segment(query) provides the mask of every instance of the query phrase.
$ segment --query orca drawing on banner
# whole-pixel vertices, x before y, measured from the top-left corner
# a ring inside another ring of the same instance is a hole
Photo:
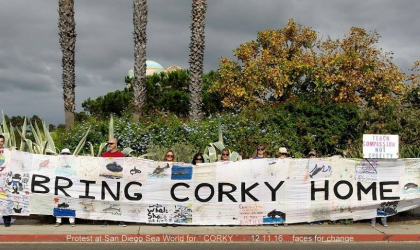
[[[70,205],[64,202],[62,203],[57,205],[58,208],[68,208],[69,206]]]
[[[166,169],[170,168],[169,164],[168,164],[164,167],[158,166],[153,172],[153,174],[157,175],[162,174],[165,170]]]
[[[136,166],[134,166],[134,168],[130,170],[130,174],[133,175],[142,173],[141,172],[141,170],[136,168]]]
[[[115,161],[113,161],[111,162],[106,164],[104,168],[103,166],[100,171],[100,176],[109,179],[121,179],[123,176],[123,167]]]
[[[148,177],[149,178],[154,179],[158,179],[165,178],[169,177],[167,170],[171,168],[169,164],[170,163],[164,163],[167,164],[163,166],[159,165],[155,168],[154,168],[152,172],[149,172]]]
[[[280,223],[285,223],[286,219],[286,214],[283,212],[275,209],[271,211],[265,216],[264,215],[263,222],[267,224]]]
[[[107,169],[112,172],[119,173],[117,172],[122,172],[123,168],[115,162],[111,162],[113,163],[108,163],[106,166]]]
[[[277,218],[275,217],[277,216],[283,219],[284,221],[285,219],[286,214],[280,211],[273,210],[267,214],[267,216],[272,218],[273,219]]]
[[[408,184],[404,185],[404,190],[414,189],[414,190],[418,189],[418,185],[414,183],[406,183]]]
[[[322,167],[318,167],[316,163],[315,166],[310,172],[309,175],[310,178],[314,178],[315,176],[320,174],[321,173],[327,173],[326,176],[331,175],[331,166],[328,166],[322,165]]]

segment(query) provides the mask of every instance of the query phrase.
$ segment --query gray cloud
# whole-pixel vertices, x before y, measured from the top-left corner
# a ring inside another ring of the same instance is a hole
[[[355,0],[349,1],[339,0],[300,0],[294,1],[278,0],[245,1],[241,0],[210,0],[208,4],[206,19],[206,30],[205,71],[218,68],[220,57],[234,58],[232,51],[241,43],[256,39],[257,32],[266,29],[279,29],[286,25],[288,19],[293,18],[300,24],[311,27],[322,37],[342,38],[353,25],[368,30],[377,30],[382,37],[377,45],[387,51],[394,51],[394,62],[403,69],[407,68],[416,60],[420,60],[418,45],[420,41],[420,33],[416,32],[420,24],[420,2],[416,0]],[[0,107],[8,116],[37,114],[48,122],[56,124],[64,122],[61,82],[61,52],[58,40],[58,2],[53,0],[24,0],[16,1],[0,0],[0,100]],[[95,98],[108,92],[125,88],[124,77],[129,69],[133,67],[133,48],[132,1],[91,0],[81,1],[75,0],[75,12],[77,39],[76,46],[76,110],[81,111],[81,103],[88,98]],[[191,0],[148,0],[149,14],[147,32],[148,38],[147,51],[148,59],[156,61],[165,66],[177,65],[188,69],[191,13]]]

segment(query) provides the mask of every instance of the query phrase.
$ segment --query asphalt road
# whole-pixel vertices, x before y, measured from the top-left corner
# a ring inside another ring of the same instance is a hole
[[[34,243],[4,243],[0,244],[0,249],[7,249],[44,250],[54,250],[58,249],[63,250],[84,250],[88,249],[99,250],[111,249],[126,250],[140,249],[143,250],[156,249],[163,250],[167,249],[176,250],[194,250],[198,249],[203,250],[212,250],[231,249],[240,250],[271,249],[284,249],[291,250],[296,249],[335,250],[339,248],[340,250],[351,249],[376,250],[378,249],[385,250],[390,250],[401,249],[408,250],[413,249],[420,250],[420,243],[388,243],[383,243],[146,243],[136,244],[106,243],[86,244],[72,243],[46,243],[42,244]]]

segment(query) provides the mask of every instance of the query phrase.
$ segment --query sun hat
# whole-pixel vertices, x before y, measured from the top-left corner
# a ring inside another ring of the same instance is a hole
[[[279,153],[283,153],[288,154],[287,148],[285,147],[280,147],[279,149]]]
[[[63,148],[60,154],[71,154],[70,150],[68,148],[64,148],[64,150]]]
[[[308,155],[311,156],[312,155],[316,156],[317,154],[316,155],[316,150],[311,150]]]

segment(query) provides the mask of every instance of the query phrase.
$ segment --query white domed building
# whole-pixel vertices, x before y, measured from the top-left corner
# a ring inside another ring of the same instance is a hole
[[[153,75],[154,73],[165,72],[165,70],[162,65],[154,61],[146,61],[146,65],[147,67],[146,72],[146,76]]]
[[[173,66],[167,67],[169,68],[165,70],[165,68],[161,65],[158,63],[154,61],[149,61],[150,60],[146,61],[146,63],[147,68],[146,69],[146,76],[152,75],[155,73],[164,72],[168,72],[168,73],[172,71],[182,69],[181,67],[175,65]],[[128,76],[131,78],[135,77],[134,76],[134,69],[130,69],[128,72]]]

